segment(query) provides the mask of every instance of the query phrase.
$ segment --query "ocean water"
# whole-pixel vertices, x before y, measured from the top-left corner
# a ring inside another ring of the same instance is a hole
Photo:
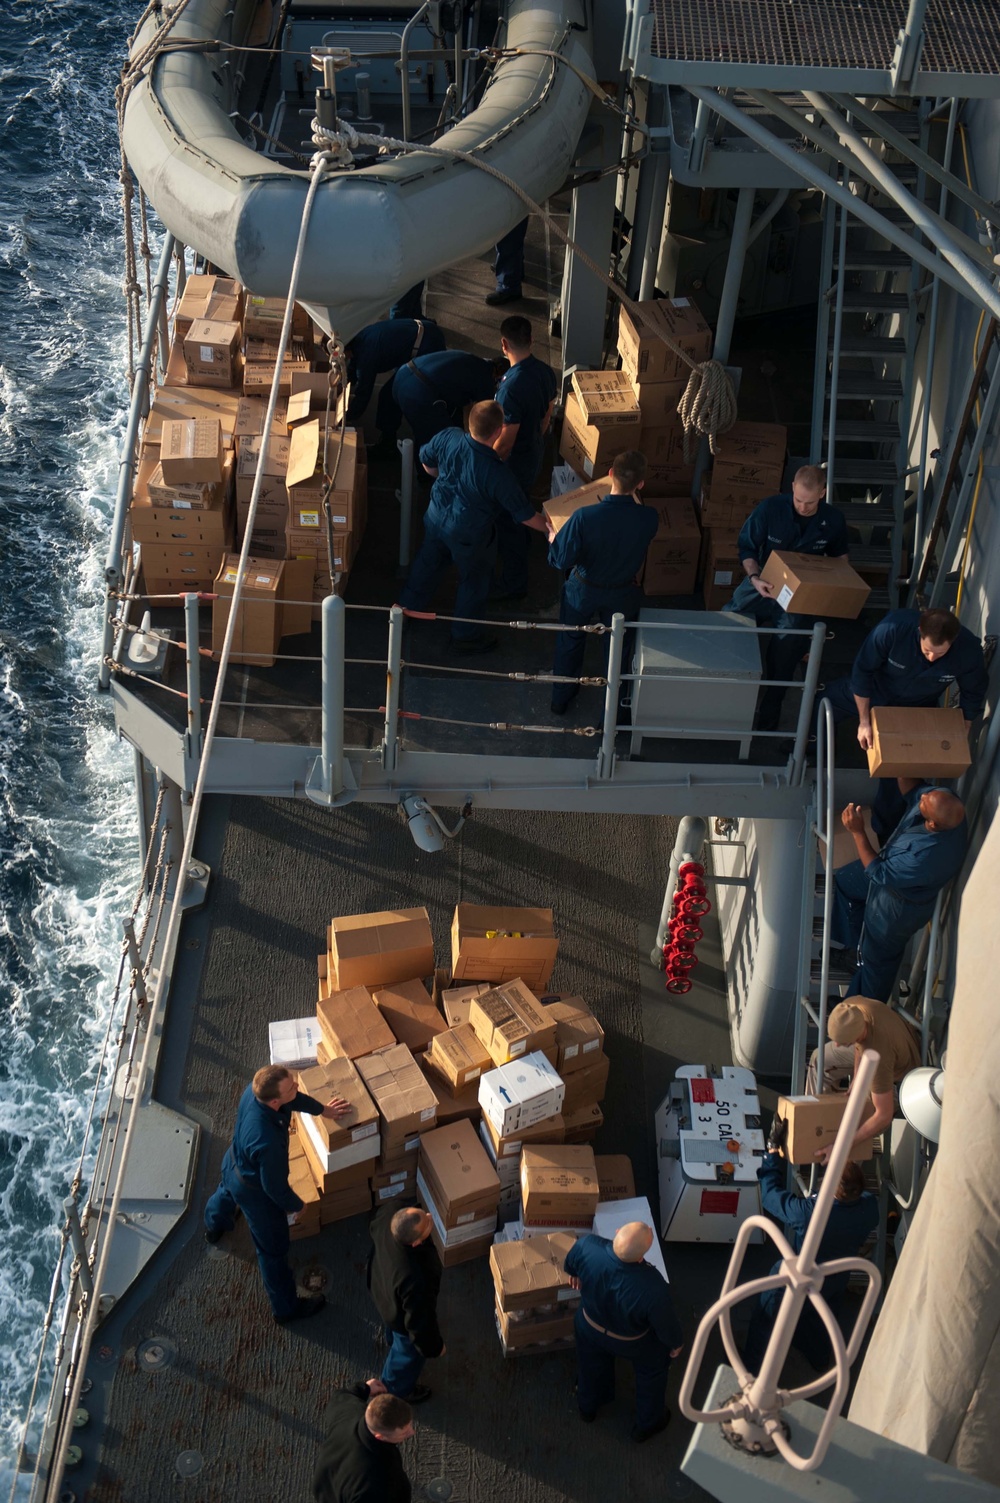
[[[66,0],[6,0],[0,32],[0,517],[0,1196],[0,1494],[5,1500],[58,1246],[61,1202],[74,1172],[116,969],[121,919],[129,910],[138,870],[130,754],[115,740],[110,703],[95,691],[100,637],[101,578],[127,402],[117,137],[112,98],[120,61],[140,7],[111,0],[99,6]]]

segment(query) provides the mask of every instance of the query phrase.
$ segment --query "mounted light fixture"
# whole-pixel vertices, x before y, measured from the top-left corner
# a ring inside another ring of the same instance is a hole
[[[410,833],[418,849],[430,853],[438,852],[443,849],[444,840],[455,838],[471,813],[472,803],[471,796],[467,798],[457,823],[453,829],[449,829],[436,811],[421,794],[403,793],[400,798],[398,807],[403,817],[407,822]]]

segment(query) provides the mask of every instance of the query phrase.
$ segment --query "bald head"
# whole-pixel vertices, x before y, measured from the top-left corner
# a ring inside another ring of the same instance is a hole
[[[403,1208],[393,1216],[390,1223],[390,1230],[395,1240],[405,1246],[416,1246],[422,1244],[430,1234],[432,1223],[430,1215],[418,1207]]]
[[[613,1249],[616,1256],[622,1261],[628,1263],[636,1263],[641,1262],[652,1245],[653,1239],[653,1231],[649,1225],[641,1222],[634,1222],[624,1225],[617,1233],[613,1241]]]
[[[920,800],[920,810],[927,828],[934,831],[947,831],[958,827],[965,818],[965,809],[961,800],[947,789],[933,788],[923,795]]]

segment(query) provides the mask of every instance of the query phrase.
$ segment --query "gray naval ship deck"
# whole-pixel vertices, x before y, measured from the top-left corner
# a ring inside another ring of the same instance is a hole
[[[552,905],[562,946],[552,983],[585,996],[603,1022],[612,1066],[597,1151],[631,1156],[637,1188],[657,1209],[653,1114],[679,1064],[731,1062],[722,962],[715,933],[709,929],[693,991],[670,999],[649,960],[675,827],[670,819],[478,811],[440,855],[419,853],[393,807],[357,804],[331,813],[306,802],[215,797],[208,802],[196,853],[214,873],[206,907],[185,919],[156,1090],[157,1098],[202,1124],[202,1152],[189,1215],[102,1327],[88,1370],[94,1385],[86,1403],[104,1435],[68,1482],[91,1503],[169,1499],[308,1499],[323,1410],[331,1388],[378,1372],[384,1349],[365,1285],[367,1217],[336,1223],[291,1249],[297,1274],[325,1290],[329,1306],[317,1319],[284,1329],[272,1321],[245,1224],[213,1250],[203,1241],[201,1213],[217,1177],[241,1092],[254,1069],[266,1060],[268,1021],[311,1012],[315,995],[315,956],[331,914],[427,904],[440,958],[447,956],[450,918],[457,901]],[[640,1448],[630,1441],[632,1377],[621,1371],[617,1404],[587,1428],[575,1417],[573,1353],[503,1359],[496,1335],[489,1264],[482,1259],[447,1272],[440,1307],[448,1354],[428,1370],[435,1397],[417,1412],[418,1432],[403,1456],[417,1496],[443,1477],[457,1503],[506,1499],[548,1503],[623,1495],[639,1500],[705,1497],[678,1469],[692,1430],[676,1413],[667,1434]],[[435,281],[427,311],[445,325],[450,344],[491,354],[500,316],[481,302],[492,281],[486,256]],[[348,599],[392,601],[396,545],[392,470],[372,467],[372,517]],[[745,392],[746,416],[789,418],[801,404],[808,349],[798,349],[774,321],[753,358],[775,370]],[[721,1286],[728,1247],[669,1244],[664,1252],[686,1340]],[[546,328],[551,271],[542,230],[533,225],[528,247],[529,295],[521,306],[535,322],[537,354],[559,365],[559,350]],[[556,599],[558,581],[535,550],[532,597],[543,607]],[[280,670],[236,669],[234,675],[288,703]],[[455,697],[454,678],[435,682],[436,703]],[[505,644],[484,666],[514,667]],[[476,720],[488,719],[478,679],[473,690]],[[723,1353],[713,1340],[703,1388]],[[445,629],[426,627],[431,657]],[[676,1396],[684,1359],[671,1375],[670,1393]],[[788,1377],[807,1378],[792,1354]],[[761,1249],[747,1271],[761,1271]]]

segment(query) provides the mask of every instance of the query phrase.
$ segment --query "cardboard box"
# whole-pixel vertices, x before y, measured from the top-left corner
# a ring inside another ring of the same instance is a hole
[[[581,998],[574,997],[545,1005],[545,1011],[556,1025],[555,1045],[557,1050],[556,1067],[563,1079],[569,1073],[584,1067],[603,1051],[604,1032],[599,1022]]]
[[[413,1151],[389,1158],[382,1156],[376,1161],[376,1168],[372,1175],[371,1180],[373,1189],[402,1183],[408,1180],[415,1180],[418,1164],[419,1150],[415,1147]]]
[[[491,1068],[492,1060],[487,1050],[470,1024],[465,1024],[446,1031],[438,1031],[430,1042],[429,1051],[429,1062],[433,1069],[447,1081],[454,1090],[459,1091],[479,1079],[483,1071]]]
[[[571,376],[572,390],[581,412],[584,423],[598,429],[633,429],[641,422],[639,402],[629,377],[622,371],[578,371]]]
[[[323,468],[324,456],[334,482],[329,496],[334,528],[340,530],[351,530],[354,524],[358,485],[359,455],[356,431],[331,428],[326,438],[318,418],[297,426],[290,435],[287,480],[288,499],[295,505],[307,507],[322,506],[328,487],[328,480]]]
[[[677,426],[681,423],[676,410],[688,383],[690,372],[684,366],[684,375],[665,381],[632,380],[631,384],[639,404],[644,428]]]
[[[261,297],[246,293],[243,322],[245,335],[255,338],[278,338],[284,321],[286,302],[285,297]],[[305,308],[296,302],[293,307],[291,334],[308,339],[311,334],[311,322]]]
[[[496,1293],[497,1305],[504,1313],[556,1303],[574,1302],[579,1297],[563,1267],[567,1255],[577,1239],[569,1232],[558,1232],[527,1238],[520,1242],[498,1244],[491,1249],[490,1262]]]
[[[210,321],[239,322],[242,309],[242,289],[237,281],[214,274],[188,274],[184,289],[175,311],[173,321],[175,334],[181,336],[187,334],[194,319],[206,319]]]
[[[302,1127],[297,1135],[306,1155],[315,1181],[323,1194],[336,1193],[344,1189],[361,1187],[368,1189],[379,1148],[379,1137],[366,1139],[360,1144],[337,1150],[337,1168],[332,1171],[326,1169],[329,1156],[322,1137],[314,1127],[307,1127],[307,1118],[302,1118]]]
[[[188,589],[210,591],[226,551],[225,544],[194,544],[182,541],[172,541],[168,543],[145,542],[141,543],[141,562],[145,579],[163,579],[188,582]]]
[[[495,1311],[496,1322],[504,1356],[535,1353],[544,1354],[554,1350],[569,1349],[574,1343],[574,1314],[572,1310],[560,1314],[547,1312],[529,1316],[522,1312],[524,1318],[518,1319],[510,1314],[506,1314],[497,1307]]]
[[[322,1226],[368,1212],[372,1206],[372,1197],[369,1185],[362,1183],[355,1186],[322,1194],[320,1202],[320,1221]]]
[[[565,1078],[562,1108],[564,1115],[573,1115],[584,1107],[599,1104],[605,1097],[610,1064],[607,1055],[601,1054],[595,1060],[574,1071],[569,1072]]]
[[[469,1022],[469,1016],[473,999],[490,988],[489,982],[474,982],[458,987],[448,986],[441,991],[441,1004],[449,1026],[453,1028]]]
[[[494,1164],[498,1166],[505,1160],[512,1162],[519,1170],[520,1154],[526,1143],[560,1143],[564,1141],[565,1132],[564,1117],[559,1113],[541,1119],[531,1126],[519,1127],[509,1134],[503,1136],[484,1113],[481,1121],[480,1134]]]
[[[241,332],[237,322],[195,319],[184,336],[182,346],[188,384],[232,388],[237,385],[240,360],[239,352]]]
[[[434,967],[433,942],[426,908],[420,907],[336,917],[332,921],[329,934],[329,956],[331,975],[335,975],[340,988],[362,985],[379,987],[432,974]]]
[[[437,1100],[408,1048],[399,1043],[358,1060],[358,1069],[379,1112],[383,1152],[389,1152],[394,1145],[405,1144],[413,1134],[433,1128],[436,1122]]]
[[[323,1038],[334,1058],[356,1059],[382,1049],[391,1048],[396,1042],[388,1023],[373,1002],[370,992],[363,985],[332,991],[328,997],[317,1004],[317,1015]]]
[[[439,1126],[445,1126],[466,1118],[475,1125],[479,1123],[482,1114],[478,1099],[478,1079],[472,1081],[456,1093],[451,1085],[434,1066],[434,1060],[428,1052],[417,1060],[422,1072],[437,1100],[437,1122]]]
[[[606,1202],[630,1199],[635,1196],[634,1176],[630,1159],[627,1155],[596,1155],[595,1160],[599,1185],[601,1202]]]
[[[566,1091],[564,1083],[554,1068],[540,1051],[486,1073],[480,1080],[479,1099],[481,1107],[500,1137],[507,1137],[561,1111]],[[590,1074],[592,1067],[577,1073],[577,1078]]]
[[[223,464],[223,481],[212,483],[181,484],[167,481],[164,476],[161,464],[157,462],[145,483],[149,502],[154,506],[201,513],[216,510],[222,511],[227,500],[235,462],[235,453],[231,450],[227,452]],[[231,510],[227,504],[224,508],[228,516]]]
[[[701,534],[691,501],[684,499],[649,501],[659,518],[657,531],[648,548],[643,575],[643,590],[646,595],[685,595],[693,593],[696,587],[698,565],[701,547]]]
[[[297,1072],[300,1089],[323,1104],[337,1096],[350,1103],[350,1111],[340,1118],[313,1117],[302,1124],[315,1126],[330,1152],[334,1154],[349,1145],[377,1141],[379,1129],[378,1111],[355,1065],[346,1057],[335,1057],[326,1064],[303,1068]],[[331,1172],[337,1165],[331,1165],[326,1172]]]
[[[470,1023],[495,1064],[500,1065],[527,1053],[554,1047],[556,1039],[556,1024],[522,980],[518,978],[494,987],[473,1000],[470,1010]]]
[[[586,1104],[573,1112],[564,1115],[565,1131],[565,1143],[570,1144],[591,1143],[604,1124],[604,1115],[599,1104]]]
[[[150,411],[143,429],[144,448],[147,444],[159,445],[164,420],[179,417],[216,417],[220,422],[224,447],[231,448],[234,443],[236,417],[240,399],[236,393],[218,389],[163,385],[154,391]]]
[[[583,486],[544,501],[542,507],[543,512],[552,525],[555,532],[559,531],[573,513],[582,508],[598,504],[611,491],[611,480],[604,475]]]
[[[319,1025],[315,1016],[305,1018],[271,1022],[268,1027],[269,1039],[269,1059],[271,1064],[279,1064],[295,1070],[306,1069],[316,1064],[316,1049],[320,1033]]]
[[[587,478],[595,477],[601,468],[605,473],[616,456],[623,451],[637,447],[641,428],[641,416],[637,401],[631,411],[631,416],[611,427],[597,426],[589,422],[581,404],[574,391],[566,394],[563,418],[563,430],[570,429],[579,449],[589,463]]]
[[[718,611],[731,600],[734,591],[745,575],[739,555],[735,536],[712,529],[707,533],[706,554],[702,587],[704,606],[707,611]]]
[[[698,501],[697,512],[702,528],[716,528],[737,536],[745,522],[760,503],[774,492],[773,487],[761,486],[742,489],[720,485],[715,493],[707,484],[703,484]]]
[[[288,512],[287,496],[285,484],[289,455],[290,442],[287,437],[270,434],[241,439],[238,447],[236,469],[236,505],[245,518],[252,498],[253,488],[258,469],[263,472],[257,511],[258,521],[264,512],[273,513],[284,527]]]
[[[280,638],[282,618],[279,602],[283,572],[281,563],[250,556],[248,562],[232,645],[231,661],[263,666],[273,666]],[[231,601],[239,574],[239,555],[229,554],[224,558],[214,583],[216,596],[212,614],[212,650],[221,653],[226,633]]]
[[[645,427],[641,430],[637,446],[645,456],[647,462],[646,479],[646,489],[651,495],[666,485],[689,496],[694,478],[694,459],[688,459],[685,454],[684,428],[679,424],[665,426]]]
[[[739,489],[770,486],[769,494],[780,488],[787,449],[787,429],[779,424],[738,421],[733,427],[716,439],[711,482],[712,490],[729,486]]]
[[[488,1256],[493,1238],[492,1233],[468,1242],[464,1242],[457,1245],[446,1246],[439,1233],[436,1225],[432,1225],[431,1241],[437,1252],[443,1268],[450,1268],[478,1258]]]
[[[971,765],[971,758],[963,713],[959,708],[876,706],[871,711],[874,744],[867,752],[869,771],[872,777],[957,777]]]
[[[599,1186],[593,1149],[586,1145],[527,1146],[522,1150],[520,1170],[523,1225],[552,1225],[562,1223],[584,1227],[591,1226],[600,1197]]]
[[[241,396],[238,401],[234,431],[237,438],[259,437],[263,434],[268,402],[266,398]],[[279,438],[287,438],[287,400],[279,399],[275,411],[271,429],[272,435]]]
[[[416,1175],[414,1174],[404,1183],[398,1183],[380,1186],[372,1185],[372,1194],[375,1205],[379,1205],[393,1199],[400,1199],[404,1196],[408,1199],[416,1195],[417,1189]]]
[[[667,334],[697,363],[710,357],[712,345],[711,329],[696,307],[686,298],[644,301],[639,305],[644,318],[637,320],[624,305],[620,313],[618,343],[623,369],[633,382],[672,381],[687,381],[691,370],[658,335],[657,330]]]
[[[495,1207],[498,1201],[500,1188],[498,1176],[472,1124],[465,1120],[424,1133],[421,1138],[418,1172],[430,1190],[443,1219],[491,1204]],[[467,1224],[478,1219],[474,1214],[462,1223],[455,1221],[454,1225]]]
[[[788,1129],[782,1153],[788,1161],[797,1165],[812,1164],[817,1150],[830,1146],[835,1140],[847,1103],[847,1093],[825,1093],[819,1096],[779,1096],[774,1115],[788,1123]],[[858,1160],[872,1157],[873,1142],[869,1140],[852,1155]]]
[[[422,981],[414,979],[395,983],[374,992],[374,1001],[385,1018],[398,1042],[406,1045],[414,1055],[422,1053],[436,1036],[445,1032],[445,1021],[435,1006]]]
[[[222,482],[224,470],[224,450],[221,425],[217,417],[200,418],[171,418],[162,423],[160,445],[160,463],[163,481],[169,484],[213,486]]]
[[[803,553],[781,552],[776,550],[771,552],[761,571],[761,577],[773,587],[774,596],[781,608],[792,613],[853,619],[859,615],[870,593],[870,587],[856,572],[844,557],[835,558]]]
[[[456,906],[452,928],[452,973],[456,981],[484,980],[498,983],[519,978],[536,990],[548,984],[559,946],[553,928],[553,910],[549,908],[520,908],[460,903]]]

